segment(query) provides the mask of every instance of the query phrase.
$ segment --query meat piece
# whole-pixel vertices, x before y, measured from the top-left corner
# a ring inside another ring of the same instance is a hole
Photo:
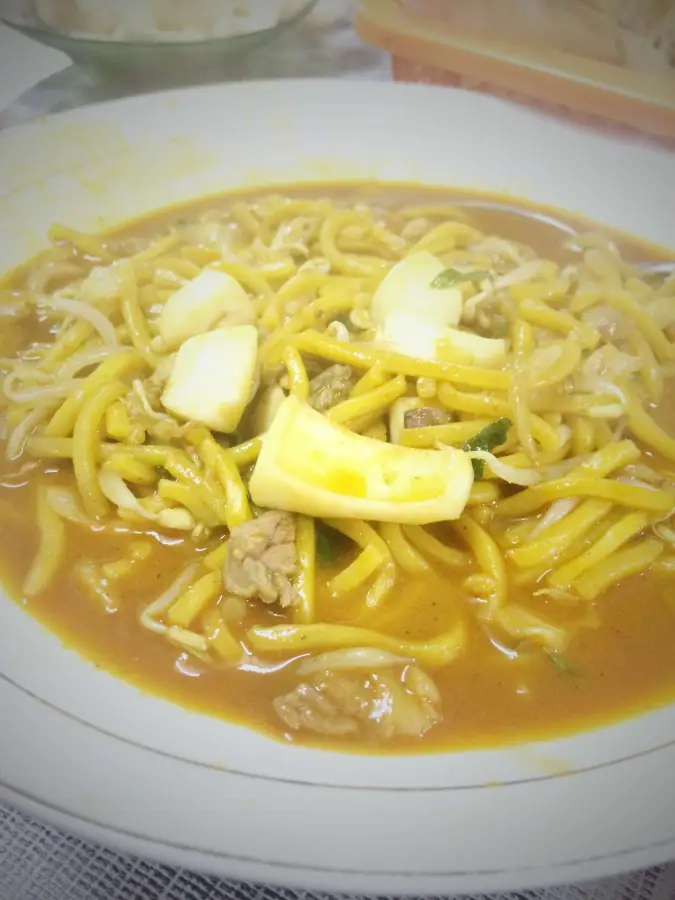
[[[347,399],[354,382],[351,367],[337,364],[328,368],[310,381],[310,405],[318,411],[322,412]]]
[[[442,719],[441,699],[433,680],[416,666],[405,666],[401,671],[385,670],[365,675],[330,671],[317,674],[287,694],[276,698],[273,705],[277,714],[288,727],[295,731],[306,730],[329,736],[360,734],[375,740],[386,740],[399,736],[421,737]]]
[[[404,428],[410,429],[440,425],[449,422],[451,417],[446,411],[433,407],[421,407],[406,411],[404,415]]]
[[[297,554],[295,542],[295,519],[291,514],[279,511],[270,511],[249,522],[232,528],[228,548],[228,554],[224,569],[224,581],[226,589],[231,593],[246,598],[258,597],[267,604],[278,602],[284,608],[294,605],[298,599],[298,593],[291,580],[297,569]]]

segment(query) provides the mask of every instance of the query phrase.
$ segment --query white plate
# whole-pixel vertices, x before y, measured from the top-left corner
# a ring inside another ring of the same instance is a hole
[[[56,824],[123,850],[232,877],[319,889],[380,893],[449,893],[512,889],[602,876],[675,858],[675,706],[574,738],[504,750],[402,758],[367,758],[294,748],[147,696],[94,668],[58,642],[8,599],[0,597],[0,797]],[[0,269],[6,269],[45,245],[44,231],[56,220],[90,230],[170,203],[243,185],[349,177],[417,181],[503,190],[578,211],[666,244],[675,236],[675,157],[662,150],[600,136],[493,99],[451,90],[369,83],[319,81],[239,84],[137,98],[58,116],[0,136]]]

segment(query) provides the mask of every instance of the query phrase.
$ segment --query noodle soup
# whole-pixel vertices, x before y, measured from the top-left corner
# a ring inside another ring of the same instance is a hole
[[[675,279],[657,250],[574,217],[488,196],[370,184],[313,187],[219,197],[164,211],[101,236],[53,227],[52,249],[4,279],[0,306],[3,446],[0,497],[2,575],[11,593],[37,618],[98,665],[185,705],[295,741],[383,752],[483,746],[550,736],[625,716],[670,701],[675,691],[674,553],[675,441],[666,391],[675,365]]]

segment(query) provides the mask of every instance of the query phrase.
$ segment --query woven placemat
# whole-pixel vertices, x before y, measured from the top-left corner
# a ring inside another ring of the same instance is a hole
[[[154,863],[134,857],[121,855],[85,841],[38,822],[8,807],[0,806],[0,900],[330,900],[332,895],[292,890],[226,880]],[[583,885],[567,885],[544,890],[505,894],[496,894],[472,900],[675,900],[675,866],[662,867]]]

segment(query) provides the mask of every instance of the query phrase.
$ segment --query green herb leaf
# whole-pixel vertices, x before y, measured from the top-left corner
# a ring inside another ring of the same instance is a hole
[[[572,675],[575,673],[565,658],[560,652],[546,651],[546,654],[553,664],[564,673]]]
[[[316,551],[317,559],[320,565],[328,566],[335,562],[341,551],[342,547],[341,535],[332,529],[316,526]]]
[[[479,282],[490,276],[490,272],[483,270],[477,270],[473,272],[461,272],[453,268],[447,268],[436,276],[430,284],[431,288],[440,290],[447,289],[458,283],[467,282]]]
[[[481,451],[492,452],[506,441],[509,430],[512,424],[510,420],[502,417],[484,428],[475,436],[465,443],[464,450],[468,452],[473,451]],[[483,460],[472,459],[475,478],[479,480],[483,477],[484,473],[485,464]]]

